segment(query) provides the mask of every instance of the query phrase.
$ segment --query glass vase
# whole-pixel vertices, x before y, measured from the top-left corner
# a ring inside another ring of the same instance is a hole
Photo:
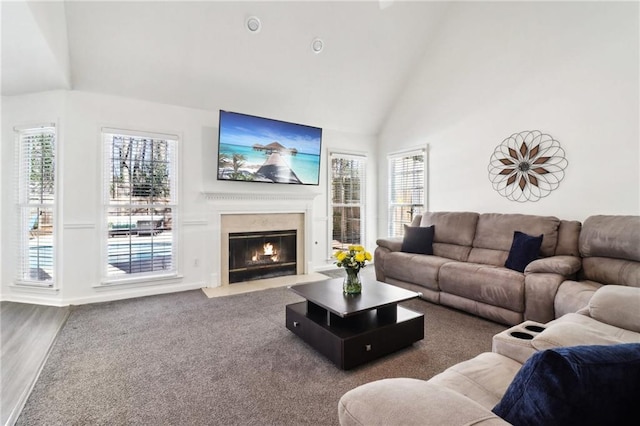
[[[362,289],[362,285],[361,280],[359,274],[359,270],[353,269],[345,269],[347,274],[344,279],[343,284],[343,291],[345,295],[351,295],[360,294]]]

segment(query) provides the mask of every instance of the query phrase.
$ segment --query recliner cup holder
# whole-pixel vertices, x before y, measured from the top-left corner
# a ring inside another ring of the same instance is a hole
[[[492,351],[501,354],[518,361],[524,364],[529,357],[534,354],[537,350],[534,344],[536,337],[544,330],[546,330],[546,324],[531,320],[527,320],[522,323],[513,326],[493,336],[492,343]]]
[[[535,339],[542,331],[546,329],[546,325],[532,320],[528,320],[513,326],[493,336],[492,343],[492,351],[501,354],[518,361],[524,364],[529,357],[534,354],[537,350],[534,346]]]
[[[512,336],[519,339],[529,340],[533,339],[534,336],[528,333],[526,333],[518,331],[514,331],[509,334]]]

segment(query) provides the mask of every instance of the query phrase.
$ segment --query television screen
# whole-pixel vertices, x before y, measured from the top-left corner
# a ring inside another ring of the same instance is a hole
[[[218,155],[218,180],[245,181],[290,184],[319,185],[321,149],[322,129],[314,127],[220,110],[219,122]]]

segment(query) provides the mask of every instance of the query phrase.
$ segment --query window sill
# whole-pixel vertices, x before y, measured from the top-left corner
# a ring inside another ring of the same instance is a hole
[[[114,279],[106,279],[101,282],[101,284],[92,286],[95,289],[99,289],[120,288],[124,286],[138,287],[141,286],[148,286],[160,284],[164,284],[168,282],[173,282],[182,280],[184,276],[177,273],[169,273],[171,274],[133,277]]]
[[[57,288],[52,285],[44,285],[36,282],[30,281],[17,281],[10,285],[10,289],[20,292],[30,293],[37,294],[59,294],[59,288]]]

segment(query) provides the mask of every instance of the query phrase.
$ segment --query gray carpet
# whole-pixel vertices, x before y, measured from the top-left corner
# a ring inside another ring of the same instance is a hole
[[[343,393],[363,383],[387,377],[412,377],[426,379],[454,364],[491,349],[491,337],[507,327],[419,300],[413,300],[402,305],[425,313],[425,339],[402,351],[349,371],[341,371],[285,328],[285,304],[303,300],[285,288],[277,288],[252,293],[209,299],[200,290],[75,307],[59,336],[17,423],[21,425],[156,424],[223,425],[337,425],[337,401]]]

